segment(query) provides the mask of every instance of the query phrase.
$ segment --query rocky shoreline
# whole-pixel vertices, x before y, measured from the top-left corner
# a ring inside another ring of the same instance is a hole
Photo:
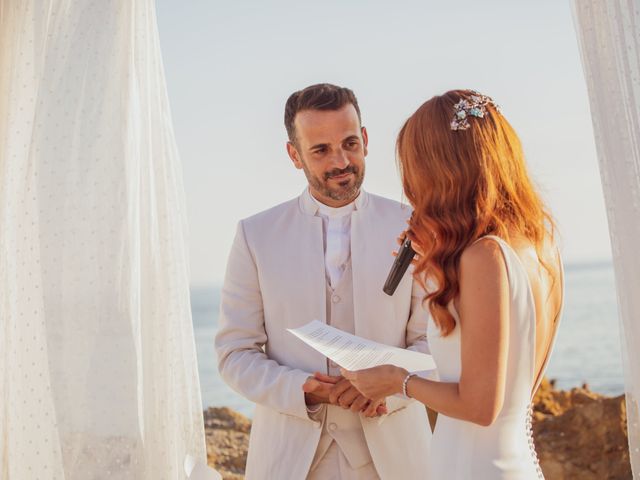
[[[551,382],[544,380],[534,399],[533,432],[537,451],[546,480],[632,480],[627,440],[625,396],[609,397],[592,392],[585,386],[568,391],[556,390]],[[248,418],[226,407],[219,408],[211,407],[204,412],[204,418],[207,446],[208,463],[222,473],[225,480],[243,480],[251,422]]]
[[[534,399],[533,429],[536,448],[546,480],[623,480],[632,479],[628,447],[625,396],[608,397],[590,391],[586,385],[567,391],[555,390],[552,382],[544,381]]]

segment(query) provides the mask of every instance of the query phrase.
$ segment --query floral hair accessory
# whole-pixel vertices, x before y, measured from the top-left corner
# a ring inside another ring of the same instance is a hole
[[[470,117],[483,118],[487,112],[486,105],[493,105],[499,113],[501,108],[489,97],[474,91],[472,91],[472,95],[468,98],[464,98],[454,105],[454,117],[451,122],[451,130],[467,130],[470,126],[468,119]]]

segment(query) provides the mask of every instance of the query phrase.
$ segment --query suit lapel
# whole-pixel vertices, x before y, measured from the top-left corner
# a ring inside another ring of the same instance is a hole
[[[353,284],[354,326],[356,335],[368,338],[372,338],[373,333],[372,329],[374,325],[370,318],[371,310],[375,308],[375,298],[368,298],[367,292],[373,292],[372,285],[376,280],[370,276],[375,268],[375,250],[372,235],[376,235],[371,228],[371,210],[366,199],[360,208],[353,213],[351,219],[351,249]]]
[[[297,276],[302,284],[296,286],[295,290],[306,293],[300,298],[313,305],[308,309],[319,314],[318,318],[300,319],[303,324],[316,319],[326,324],[326,280],[324,256],[323,229],[322,218],[316,215],[317,206],[309,196],[308,192],[304,192],[300,197],[299,204],[301,212],[299,216],[300,228],[294,229],[292,243],[297,254],[292,257],[293,269],[303,269],[307,271]]]
[[[393,229],[398,227],[388,223],[385,218],[377,213],[375,204],[369,197],[362,207],[352,214],[351,249],[353,276],[354,326],[356,335],[380,342],[387,343],[394,340],[387,338],[390,331],[389,325],[395,322],[395,304],[401,305],[406,301],[400,293],[391,297],[383,293],[382,289],[388,272],[394,260],[392,254],[395,244]]]

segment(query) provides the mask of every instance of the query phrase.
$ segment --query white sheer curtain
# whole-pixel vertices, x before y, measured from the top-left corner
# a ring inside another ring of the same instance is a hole
[[[640,1],[573,0],[574,17],[590,99],[591,110],[612,246],[620,317],[630,453],[634,478],[640,478]]]
[[[0,476],[3,480],[58,479],[130,480],[185,479],[184,462],[186,454],[205,461],[203,422],[189,299],[185,214],[181,170],[170,119],[153,0],[0,0]]]

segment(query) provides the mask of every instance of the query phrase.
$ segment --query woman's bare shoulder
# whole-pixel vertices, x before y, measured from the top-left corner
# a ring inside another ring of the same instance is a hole
[[[498,275],[505,270],[505,263],[501,247],[495,239],[484,237],[469,246],[462,253],[459,266],[461,277],[482,278]]]

